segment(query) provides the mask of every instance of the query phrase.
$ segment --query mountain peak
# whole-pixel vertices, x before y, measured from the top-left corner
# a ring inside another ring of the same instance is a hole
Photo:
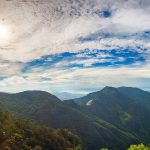
[[[104,94],[107,94],[111,92],[112,93],[116,93],[117,92],[118,94],[118,90],[116,88],[108,86],[107,86],[103,88],[100,92]]]
[[[35,90],[27,90],[29,91],[18,92],[20,93],[16,93],[13,95],[27,96],[37,96],[35,97],[40,96],[47,96],[47,97],[51,96],[56,97],[56,96],[50,93],[45,91]]]
[[[46,94],[51,94],[45,91],[37,90],[28,90],[26,91],[25,91],[17,93],[15,94],[20,94],[18,93],[23,94],[29,94],[33,93]]]
[[[30,91],[25,91],[18,93],[14,94],[14,96],[21,98],[25,98],[30,100],[34,100],[32,99],[37,100],[41,100],[39,101],[47,100],[45,101],[50,100],[52,102],[53,101],[57,102],[61,100],[60,99],[56,97],[57,96],[51,94],[51,93],[44,91],[36,90],[32,90]]]

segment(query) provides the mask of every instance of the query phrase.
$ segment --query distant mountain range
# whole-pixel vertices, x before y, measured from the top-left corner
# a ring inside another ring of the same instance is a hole
[[[65,92],[61,92],[63,93],[54,93],[59,99],[63,100],[67,100],[77,98],[84,96],[83,94],[73,93]]]
[[[15,116],[20,118],[27,119],[39,124],[44,125],[55,128],[66,128],[77,134],[81,139],[84,146],[87,150],[98,150],[102,147],[107,147],[113,150],[123,150],[127,148],[130,144],[138,143],[142,143],[149,144],[150,142],[150,93],[136,88],[124,87],[116,88],[110,87],[106,87],[99,91],[91,93],[83,97],[64,101],[62,101],[55,96],[43,91],[27,91],[15,94],[0,93],[0,104],[1,108],[5,109],[10,112]]]

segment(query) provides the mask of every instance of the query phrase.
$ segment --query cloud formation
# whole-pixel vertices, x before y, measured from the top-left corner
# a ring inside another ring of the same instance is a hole
[[[25,87],[37,89],[52,90],[54,92],[62,87],[66,87],[66,90],[79,91],[88,85],[92,91],[92,86],[98,88],[107,85],[121,86],[127,84],[135,86],[138,84],[141,88],[150,89],[147,84],[149,80],[148,72],[150,71],[150,42],[149,44],[150,36],[150,4],[149,0],[130,0],[126,1],[122,0],[114,0],[113,2],[108,0],[53,0],[0,0],[0,7],[1,12],[0,17],[0,25],[7,27],[10,37],[4,41],[0,41],[0,89],[7,91],[12,91],[25,90]],[[73,84],[75,84],[81,89],[77,90]],[[94,83],[98,84],[94,86]]]

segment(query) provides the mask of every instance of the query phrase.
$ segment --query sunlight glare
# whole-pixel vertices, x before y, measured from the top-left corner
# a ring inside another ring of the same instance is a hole
[[[0,24],[0,41],[4,41],[8,39],[10,35],[10,33],[8,27],[4,25]]]

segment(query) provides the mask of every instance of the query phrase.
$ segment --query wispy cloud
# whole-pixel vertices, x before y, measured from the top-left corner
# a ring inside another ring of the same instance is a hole
[[[69,90],[69,89],[76,90],[75,85],[80,89],[84,89],[88,84],[91,90],[93,85],[98,88],[104,85],[111,85],[118,86],[127,84],[132,85],[138,85],[142,87],[147,87],[147,81],[149,81],[150,47],[149,39],[150,41],[150,4],[149,0],[130,0],[126,1],[122,0],[116,0],[112,1],[106,0],[61,0],[43,0],[30,0],[22,1],[16,0],[10,1],[0,0],[0,7],[1,12],[0,17],[0,23],[8,28],[10,33],[10,37],[6,42],[0,41],[0,86],[2,90],[13,91],[23,90],[29,88],[51,90],[55,91],[59,88]]]

